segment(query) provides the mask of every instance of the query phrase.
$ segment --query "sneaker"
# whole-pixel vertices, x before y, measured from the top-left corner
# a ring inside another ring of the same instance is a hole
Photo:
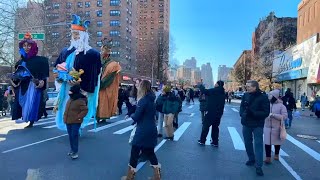
[[[203,146],[206,144],[204,143],[199,140],[198,139],[198,144],[202,145]]]
[[[66,155],[70,156],[74,153],[71,151]]]
[[[159,135],[156,137],[161,138],[164,136],[162,134],[157,134]]]
[[[256,168],[256,174],[259,176],[264,176],[264,174],[262,168]]]
[[[246,162],[246,165],[249,166],[254,166],[255,165],[255,161],[250,161],[250,160]]]
[[[76,153],[71,153],[73,154],[69,156],[73,159],[77,159],[78,158],[78,154]]]
[[[174,140],[174,136],[170,137],[165,137],[164,139],[170,140],[173,141]]]
[[[15,120],[15,123],[20,124],[26,122],[21,119],[17,119],[19,120]]]
[[[215,147],[218,147],[219,146],[218,143],[214,143],[211,139],[211,143],[210,144]]]

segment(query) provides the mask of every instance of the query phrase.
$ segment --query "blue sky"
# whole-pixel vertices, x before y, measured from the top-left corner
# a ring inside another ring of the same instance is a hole
[[[176,48],[174,57],[182,64],[184,60],[195,56],[200,67],[202,63],[210,62],[213,69],[214,80],[216,80],[217,74],[217,66],[224,64],[228,66],[233,66],[243,50],[251,49],[252,45],[252,34],[255,28],[259,24],[259,19],[267,16],[273,10],[277,17],[297,17],[297,6],[301,0],[171,0],[170,9],[170,35],[173,37]]]

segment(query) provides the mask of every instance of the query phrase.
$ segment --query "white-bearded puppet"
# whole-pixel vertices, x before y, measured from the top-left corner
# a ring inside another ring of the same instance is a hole
[[[71,44],[69,48],[64,48],[60,54],[55,64],[56,69],[54,71],[57,75],[56,81],[60,82],[58,101],[55,109],[56,111],[56,124],[58,128],[62,130],[66,130],[66,126],[63,120],[63,116],[66,106],[66,102],[68,101],[69,97],[68,93],[71,86],[75,84],[80,84],[82,92],[87,96],[88,100],[88,112],[83,122],[81,127],[83,128],[87,125],[91,118],[95,116],[97,106],[99,90],[99,79],[101,67],[100,53],[94,49],[89,46],[89,36],[87,30],[88,26],[90,22],[86,21],[82,22],[79,16],[73,14],[73,21],[71,27],[71,31],[72,37]]]

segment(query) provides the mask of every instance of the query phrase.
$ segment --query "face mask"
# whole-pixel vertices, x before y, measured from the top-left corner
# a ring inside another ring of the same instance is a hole
[[[277,100],[277,98],[273,97],[272,97],[271,101],[270,99],[271,104],[274,104]]]

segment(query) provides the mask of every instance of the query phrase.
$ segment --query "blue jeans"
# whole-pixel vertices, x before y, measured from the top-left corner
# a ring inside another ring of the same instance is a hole
[[[79,123],[75,124],[66,124],[69,137],[70,145],[72,153],[78,153],[78,143],[79,135],[79,131],[81,124]]]
[[[288,114],[288,119],[286,119],[285,123],[286,127],[291,127],[292,122],[293,118],[293,111],[288,110],[287,112]]]
[[[256,162],[256,166],[257,168],[261,168],[263,164],[263,127],[249,127],[243,126],[243,134],[246,151],[249,159],[249,161],[254,161]],[[254,149],[253,146],[253,140],[254,142]]]

